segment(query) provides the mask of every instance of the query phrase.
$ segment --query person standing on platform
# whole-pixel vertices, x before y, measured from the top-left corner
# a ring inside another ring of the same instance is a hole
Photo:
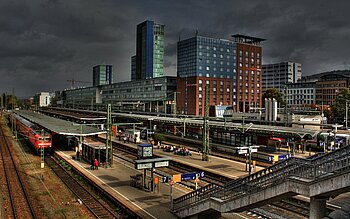
[[[94,162],[94,166],[97,171],[98,169],[99,163],[97,159],[95,159]]]
[[[95,166],[94,161],[94,160],[91,156],[91,163],[90,170],[94,170],[94,164]]]

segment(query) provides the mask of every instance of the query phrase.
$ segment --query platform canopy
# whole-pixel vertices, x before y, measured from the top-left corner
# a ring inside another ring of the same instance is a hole
[[[92,135],[103,134],[107,132],[93,127],[88,126],[84,124],[80,124],[56,118],[41,114],[31,111],[22,110],[14,111],[14,113],[15,113],[34,123],[39,125],[58,134],[64,135],[79,136],[88,136]]]

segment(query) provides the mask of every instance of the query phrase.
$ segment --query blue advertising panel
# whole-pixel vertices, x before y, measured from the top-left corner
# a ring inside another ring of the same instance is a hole
[[[195,172],[191,172],[187,173],[181,174],[181,181],[195,180],[197,175],[197,173]]]

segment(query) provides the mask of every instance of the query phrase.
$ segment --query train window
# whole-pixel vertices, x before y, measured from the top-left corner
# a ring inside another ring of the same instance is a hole
[[[49,137],[43,137],[45,138],[40,137],[39,136],[38,141],[49,141],[52,139]]]

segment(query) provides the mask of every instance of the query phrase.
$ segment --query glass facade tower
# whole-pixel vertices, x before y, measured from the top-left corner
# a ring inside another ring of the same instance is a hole
[[[112,65],[98,65],[93,67],[93,86],[107,85],[113,83],[112,72]]]
[[[137,32],[136,55],[136,80],[141,80],[143,79],[160,77],[164,76],[164,25],[156,24],[152,21],[147,20],[137,26]]]

